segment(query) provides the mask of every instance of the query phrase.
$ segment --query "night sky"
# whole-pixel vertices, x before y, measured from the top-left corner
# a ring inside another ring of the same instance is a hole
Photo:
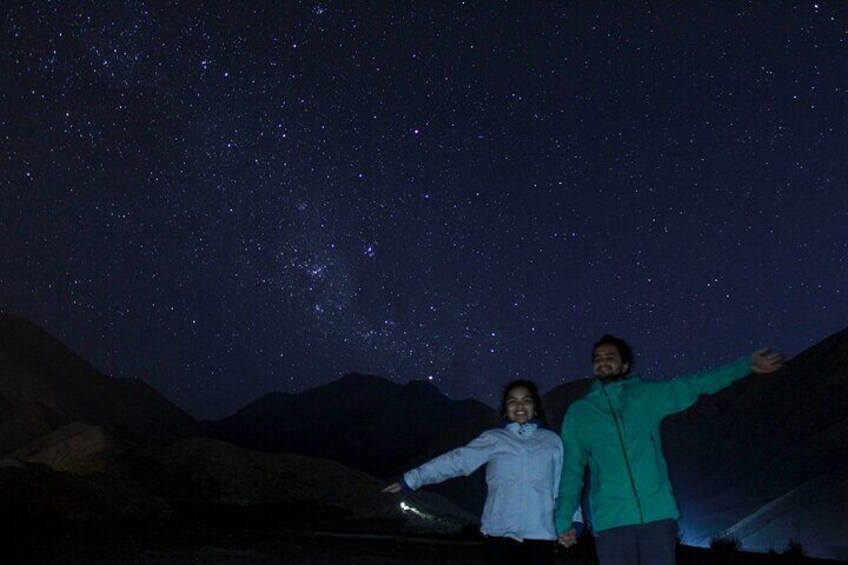
[[[352,371],[380,374],[399,383],[428,378],[453,399],[475,397],[492,404],[506,380],[534,378],[544,390],[590,374],[590,344],[607,331],[632,341],[642,375],[657,378],[727,362],[766,344],[793,355],[848,325],[848,2],[648,2],[599,7],[590,2],[263,2],[49,2],[3,3],[0,38],[0,310],[32,319],[107,374],[142,378],[198,418],[221,418],[269,391],[303,392]]]

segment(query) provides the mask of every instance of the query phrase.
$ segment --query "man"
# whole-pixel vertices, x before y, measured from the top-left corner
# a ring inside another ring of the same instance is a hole
[[[783,355],[763,349],[730,365],[661,382],[646,382],[630,372],[633,362],[631,349],[625,341],[606,334],[593,346],[593,371],[596,378],[588,395],[572,404],[565,416],[562,427],[564,458],[556,518],[559,541],[567,547],[576,542],[576,532],[571,528],[571,517],[580,502],[586,464],[590,473],[589,503],[600,565],[674,565],[679,513],[673,494],[661,445],[660,424],[664,417],[692,406],[702,394],[712,394],[751,373],[764,374],[774,372],[782,366]]]

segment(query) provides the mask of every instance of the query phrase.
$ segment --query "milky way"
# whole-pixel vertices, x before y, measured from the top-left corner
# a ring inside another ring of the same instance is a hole
[[[843,2],[633,4],[618,8],[567,3],[387,2],[255,3],[35,2],[4,6],[0,46],[0,260],[0,309],[39,323],[105,373],[142,378],[198,417],[219,417],[272,390],[299,392],[357,370],[396,380],[429,379],[452,398],[475,397],[491,403],[504,382],[521,376],[536,379],[544,389],[588,375],[590,343],[607,331],[632,341],[641,373],[656,378],[732,360],[764,344],[795,354],[848,324],[848,121],[848,10]]]

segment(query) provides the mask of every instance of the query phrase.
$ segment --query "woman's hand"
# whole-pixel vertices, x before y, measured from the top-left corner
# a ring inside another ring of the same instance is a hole
[[[383,489],[382,488],[382,492],[387,493],[397,493],[401,491],[402,490],[401,485],[397,482],[389,485]]]

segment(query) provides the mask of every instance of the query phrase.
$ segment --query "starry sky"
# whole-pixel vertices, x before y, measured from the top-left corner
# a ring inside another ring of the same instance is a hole
[[[848,8],[845,2],[639,2],[600,6],[590,2],[5,2],[0,30],[0,310],[28,318],[56,336],[104,373],[142,378],[196,417],[219,418],[270,391],[300,392],[354,371],[381,375],[399,383],[427,378],[453,399],[474,397],[494,405],[504,382],[531,377],[544,390],[590,374],[590,344],[608,331],[632,342],[640,374],[656,379],[733,360],[765,344],[793,355],[848,325]]]

